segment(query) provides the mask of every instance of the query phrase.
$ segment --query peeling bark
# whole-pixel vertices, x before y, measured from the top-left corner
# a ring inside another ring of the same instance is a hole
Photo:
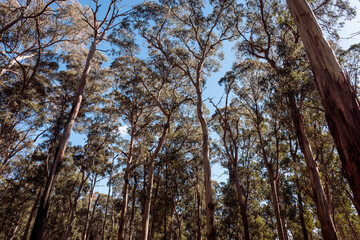
[[[349,80],[345,76],[333,52],[325,38],[319,25],[316,20],[313,12],[308,4],[305,0],[287,0],[288,5],[291,12],[298,27],[299,33],[307,53],[315,76],[314,80],[321,98],[325,112],[325,116],[339,154],[342,164],[343,170],[354,196],[355,201],[360,205],[360,105],[355,92],[351,85]]]

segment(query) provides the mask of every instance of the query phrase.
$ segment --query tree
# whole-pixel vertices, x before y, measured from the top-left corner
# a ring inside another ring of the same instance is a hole
[[[213,71],[217,71],[217,66],[216,57],[222,42],[232,38],[231,30],[231,23],[227,21],[227,16],[236,1],[229,1],[211,2],[212,6],[211,13],[206,16],[204,13],[203,2],[183,1],[177,2],[165,1],[160,5],[149,3],[138,7],[139,17],[136,26],[139,28],[141,36],[146,39],[151,48],[162,54],[166,60],[181,71],[188,77],[196,92],[196,97],[197,115],[202,128],[203,146],[203,156],[204,180],[206,195],[207,239],[216,239],[216,231],[214,214],[215,206],[212,195],[211,180],[210,157],[208,125],[203,111],[203,98],[202,94],[206,75]],[[156,25],[151,27],[144,23],[154,19]]]
[[[56,181],[56,177],[64,157],[72,129],[80,109],[81,104],[85,87],[87,82],[92,60],[99,44],[104,38],[107,31],[115,26],[114,23],[117,17],[121,16],[117,7],[117,0],[112,0],[102,21],[98,21],[97,16],[100,6],[99,1],[95,0],[95,8],[92,12],[93,23],[89,19],[87,15],[83,12],[84,19],[93,30],[93,39],[87,57],[83,72],[79,80],[79,84],[73,103],[72,109],[63,131],[51,170],[39,207],[30,239],[42,239],[42,236],[46,219],[47,212],[49,207],[52,191]]]
[[[344,173],[352,190],[357,208],[359,208],[360,202],[360,104],[355,91],[352,87],[349,80],[343,72],[333,52],[325,38],[319,25],[316,20],[313,12],[305,0],[288,0],[287,3],[297,25],[305,49],[307,53],[315,76],[314,81],[321,98],[329,128],[337,148],[342,164]]]

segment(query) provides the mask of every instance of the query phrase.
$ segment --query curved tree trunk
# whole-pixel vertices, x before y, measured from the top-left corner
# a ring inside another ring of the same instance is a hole
[[[291,12],[298,27],[299,33],[310,61],[315,77],[314,81],[322,100],[323,105],[327,122],[341,160],[344,173],[352,190],[354,199],[359,207],[360,204],[360,104],[355,92],[351,85],[349,80],[345,76],[333,52],[325,38],[320,27],[315,18],[314,14],[306,0],[287,0],[288,5]]]

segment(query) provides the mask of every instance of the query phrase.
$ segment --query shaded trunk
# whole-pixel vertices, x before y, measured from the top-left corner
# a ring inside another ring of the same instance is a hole
[[[297,190],[298,204],[299,212],[300,224],[301,226],[304,239],[305,240],[309,240],[308,233],[305,222],[304,214],[303,201],[302,199],[300,186],[298,181],[298,177],[296,174],[296,184]]]
[[[201,228],[201,213],[202,207],[201,200],[201,196],[199,188],[199,173],[198,164],[196,161],[196,191],[197,209],[197,234],[196,238],[197,240],[201,240],[202,239]]]
[[[43,193],[34,224],[31,235],[30,240],[41,240],[45,226],[46,221],[52,193],[53,191],[58,174],[60,171],[61,166],[65,153],[69,140],[72,129],[80,109],[81,104],[83,97],[83,93],[87,82],[92,60],[95,54],[97,46],[99,42],[96,38],[92,43],[88,54],[83,72],[81,77],[79,80],[79,85],[76,93],[71,112],[67,121],[62,135],[60,139],[59,145],[56,151],[55,158]]]
[[[288,239],[285,227],[281,216],[280,205],[278,196],[277,185],[277,181],[273,176],[273,172],[270,165],[266,163],[268,172],[270,185],[271,187],[271,191],[273,207],[275,214],[277,226],[279,240],[286,240]]]
[[[28,220],[27,223],[22,239],[22,240],[26,240],[30,229],[31,223],[33,219],[36,209],[37,206],[40,200],[41,194],[41,189],[39,189],[36,199],[35,198],[34,204],[33,206]]]
[[[82,176],[81,183],[79,187],[79,189],[75,197],[73,206],[72,207],[69,219],[68,220],[66,231],[64,239],[66,240],[69,239],[69,238],[71,234],[73,223],[74,217],[75,219],[75,214],[79,198],[80,198],[84,185],[88,178],[89,174],[90,175],[89,173],[87,177],[85,177],[85,171],[83,168],[82,172]]]
[[[128,203],[128,196],[129,180],[132,163],[133,158],[134,138],[134,130],[135,128],[132,124],[131,131],[131,135],[130,139],[129,152],[127,162],[127,164],[124,177],[123,196],[123,200],[121,209],[121,213],[119,221],[119,227],[118,240],[124,240],[125,238],[125,220],[127,211]]]
[[[257,132],[259,137],[260,145],[263,155],[263,157],[268,174],[270,187],[271,187],[271,192],[273,207],[275,213],[277,229],[278,233],[279,240],[286,240],[288,239],[284,224],[282,219],[281,214],[278,196],[277,189],[277,179],[278,178],[274,177],[274,173],[272,168],[272,164],[269,163],[263,142],[262,136],[261,136],[259,123],[257,123]]]
[[[336,231],[335,226],[328,207],[328,203],[323,186],[322,185],[319,171],[316,163],[314,159],[311,147],[306,134],[303,117],[300,112],[296,103],[295,97],[293,93],[289,93],[288,98],[291,111],[291,114],[295,129],[299,142],[300,147],[305,159],[309,176],[314,194],[314,198],[317,209],[319,220],[321,224],[321,228],[324,239],[333,240],[337,239]]]
[[[208,240],[216,240],[217,238],[216,233],[216,229],[214,213],[215,207],[212,194],[211,177],[211,172],[209,150],[209,136],[207,122],[203,114],[202,103],[203,105],[202,96],[202,91],[200,88],[200,80],[198,79],[195,86],[197,95],[197,116],[199,120],[201,126],[202,134],[202,158],[204,173],[205,196],[206,210],[206,215],[207,237]]]
[[[132,240],[133,234],[133,229],[132,231],[134,216],[135,216],[135,212],[136,196],[135,196],[137,185],[137,180],[135,175],[134,178],[134,186],[132,192],[132,203],[131,214],[129,222],[129,240]]]
[[[129,163],[128,166],[125,172],[124,178],[123,195],[123,200],[121,209],[121,213],[119,221],[119,228],[118,239],[120,240],[124,240],[125,238],[125,221],[128,203],[128,197],[129,179],[129,175],[130,167]]]
[[[250,236],[249,225],[247,210],[247,204],[245,200],[244,202],[244,197],[245,197],[240,185],[240,180],[237,167],[237,163],[234,163],[233,166],[234,177],[236,188],[237,195],[240,207],[240,212],[244,230],[244,239],[246,240],[250,240]]]
[[[92,182],[92,186],[91,191],[89,195],[89,198],[87,210],[87,214],[86,218],[85,225],[83,233],[83,240],[86,240],[88,236],[89,222],[89,216],[92,203],[93,198],[93,194],[97,178],[97,174],[95,174],[95,176]]]
[[[298,27],[299,33],[310,61],[315,77],[314,81],[322,100],[323,105],[327,122],[341,160],[344,173],[352,190],[354,198],[358,206],[360,205],[360,104],[355,92],[351,85],[349,80],[345,76],[333,52],[325,38],[320,27],[315,18],[314,14],[306,0],[287,0],[288,5],[291,12]]]
[[[103,240],[105,239],[105,235],[106,225],[108,209],[109,205],[112,182],[112,177],[114,166],[114,162],[116,157],[113,157],[111,169],[109,179],[108,185],[109,183],[108,193],[106,203],[105,215],[103,224],[102,229],[102,235],[101,239]]]
[[[93,210],[92,209],[90,220],[88,222],[88,226],[86,234],[84,240],[91,239],[93,239],[91,235],[90,236],[91,227],[92,229],[92,224],[94,220],[95,212],[97,205],[99,198],[100,200],[101,195],[98,195],[94,203]]]
[[[149,177],[147,187],[146,201],[145,202],[144,211],[142,219],[142,238],[140,239],[146,240],[148,239],[149,231],[149,227],[150,213],[153,187],[154,173],[154,165],[155,159],[159,153],[166,140],[167,135],[170,125],[170,116],[169,116],[165,125],[161,136],[159,140],[159,142],[154,152],[150,157],[149,162],[149,168],[148,173]]]

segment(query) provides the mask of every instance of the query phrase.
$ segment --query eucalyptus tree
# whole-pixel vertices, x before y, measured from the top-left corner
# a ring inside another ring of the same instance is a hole
[[[231,11],[235,4],[234,0],[229,1],[214,1],[206,2],[209,8],[205,11],[205,2],[201,1],[162,1],[158,4],[149,2],[139,6],[136,21],[136,25],[141,35],[147,42],[152,49],[162,54],[169,63],[179,69],[186,76],[196,92],[196,97],[197,115],[202,129],[203,145],[203,163],[206,194],[207,239],[216,239],[216,231],[214,213],[215,207],[211,187],[211,174],[209,154],[209,138],[208,127],[203,108],[203,90],[206,78],[210,73],[218,69],[219,49],[223,42],[232,38],[231,23],[228,18]]]
[[[86,87],[91,66],[91,62],[95,55],[99,43],[104,39],[106,32],[115,26],[116,17],[117,18],[125,14],[121,14],[118,8],[118,1],[112,0],[109,5],[105,16],[102,20],[98,21],[98,12],[100,8],[100,4],[98,0],[94,0],[95,5],[94,9],[89,9],[93,14],[89,16],[85,11],[81,12],[85,21],[93,31],[92,42],[88,53],[83,71],[79,79],[79,84],[76,93],[74,97],[72,109],[61,136],[49,177],[46,185],[44,191],[39,207],[30,239],[42,239],[43,230],[46,221],[46,217],[50,202],[51,195],[56,181],[56,177],[63,159],[69,140],[72,129],[80,109],[83,97],[85,87]]]
[[[251,159],[253,154],[254,134],[247,130],[246,121],[239,113],[239,109],[229,106],[230,94],[236,84],[237,78],[233,75],[228,74],[219,82],[225,82],[225,107],[219,109],[216,105],[216,113],[213,115],[212,124],[215,130],[221,138],[221,145],[218,149],[221,156],[227,158],[228,162],[222,164],[229,169],[230,181],[235,183],[235,187],[238,201],[243,228],[244,235],[244,239],[249,240],[250,238],[250,231],[248,207],[248,201],[250,192],[251,170],[252,172]]]
[[[144,135],[153,119],[154,104],[151,100],[149,95],[143,87],[140,79],[142,76],[145,64],[134,56],[129,55],[129,56],[118,57],[112,64],[111,68],[115,73],[114,85],[112,94],[114,114],[115,113],[121,114],[122,123],[127,126],[130,139],[126,151],[124,151],[125,162],[124,183],[122,193],[122,201],[121,214],[119,220],[119,228],[118,239],[124,239],[125,235],[125,222],[128,206],[128,198],[129,182],[132,172],[140,161],[137,149],[138,145],[142,144],[144,148],[147,144],[138,141],[145,140],[140,136]]]
[[[271,67],[278,85],[279,93],[286,97],[288,106],[300,145],[301,150],[304,155],[313,189],[316,196],[314,200],[317,206],[319,218],[322,228],[322,232],[326,238],[332,239],[336,239],[336,230],[330,213],[328,209],[328,202],[322,185],[320,176],[306,131],[306,126],[304,122],[304,118],[301,112],[301,108],[311,88],[308,81],[311,77],[307,71],[307,65],[302,56],[301,47],[299,41],[300,35],[296,30],[283,4],[276,2],[265,2],[261,0],[252,2],[249,6],[249,12],[259,12],[247,20],[248,31],[248,35],[244,34],[240,31],[239,26],[237,28],[240,35],[242,35],[243,40],[239,46],[239,50],[246,53],[251,57],[264,59]],[[335,7],[341,8],[340,12],[335,14],[329,29],[335,29],[335,25],[338,19],[352,10],[345,7],[339,7],[344,3],[340,2]],[[319,3],[317,7],[318,14],[323,17],[325,23],[328,18],[326,14],[331,14],[329,9],[331,6],[324,5]]]
[[[314,13],[307,2],[302,0],[288,0],[287,3],[297,25],[299,33],[305,49],[307,53],[315,76],[314,81],[321,98],[329,128],[337,148],[342,164],[342,168],[352,190],[355,201],[358,206],[360,205],[360,104],[355,91],[340,66],[315,17]]]
[[[240,116],[244,116],[245,121],[249,122],[250,129],[255,133],[257,144],[257,154],[262,160],[267,173],[268,181],[271,191],[271,199],[273,210],[275,214],[277,230],[279,239],[288,239],[288,234],[285,225],[285,221],[281,212],[281,204],[279,194],[280,184],[280,180],[285,170],[281,168],[282,162],[284,155],[282,152],[284,148],[284,136],[283,127],[284,123],[281,119],[280,112],[276,107],[275,100],[273,96],[274,92],[264,81],[258,81],[267,77],[267,67],[265,63],[254,61],[249,61],[238,65],[237,64],[236,73],[227,73],[238,79],[238,84],[234,86],[235,96],[232,101],[231,106],[238,109]]]
[[[11,28],[1,34],[0,41],[0,75],[2,79],[0,90],[2,94],[1,100],[2,104],[1,111],[0,137],[2,168],[7,164],[12,157],[26,149],[30,148],[32,143],[42,134],[45,123],[44,118],[47,101],[46,97],[51,90],[52,80],[51,71],[55,71],[58,66],[54,56],[56,53],[55,48],[75,43],[79,44],[83,41],[86,34],[81,32],[84,28],[83,21],[79,21],[78,15],[73,15],[78,6],[78,2],[64,3],[57,1],[32,1],[2,1],[1,6],[2,24],[7,25],[15,18],[23,18],[18,22],[13,24]]]
[[[0,39],[2,39],[4,33],[8,31],[16,25],[23,24],[30,19],[35,19],[42,16],[54,3],[60,2],[65,0],[55,0],[43,1],[28,0],[24,1],[16,1],[18,2],[11,1],[7,1],[0,6],[5,10],[13,13],[7,16],[5,14],[1,22],[0,31]]]

